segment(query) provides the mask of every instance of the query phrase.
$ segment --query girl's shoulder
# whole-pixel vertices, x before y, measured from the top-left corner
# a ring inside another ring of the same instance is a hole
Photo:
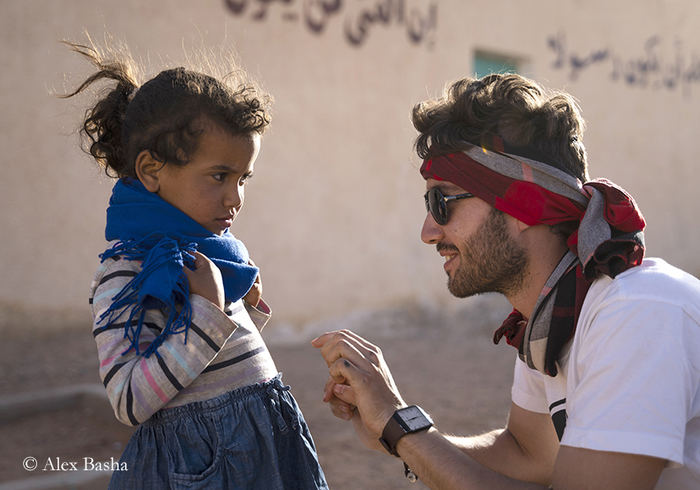
[[[142,261],[128,260],[116,255],[100,261],[91,284],[90,291],[90,298],[94,296],[96,290],[102,285],[111,280],[119,277],[124,278],[132,277],[138,274],[141,270]]]

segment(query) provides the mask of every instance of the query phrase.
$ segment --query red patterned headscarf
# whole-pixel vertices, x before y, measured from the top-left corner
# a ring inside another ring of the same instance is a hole
[[[645,222],[633,198],[621,188],[604,179],[596,179],[585,183],[563,171],[544,163],[514,154],[469,144],[465,151],[436,157],[424,161],[420,171],[423,177],[448,181],[475,195],[494,207],[529,225],[573,223],[575,230],[566,240],[570,251],[562,260],[547,282],[535,307],[533,318],[527,320],[515,309],[494,336],[496,344],[504,334],[509,344],[518,348],[521,358],[532,368],[553,376],[557,373],[556,363],[562,348],[573,336],[581,306],[592,280],[602,274],[613,277],[630,268],[641,264],[644,254],[643,230]],[[498,146],[503,149],[503,144],[497,139]]]

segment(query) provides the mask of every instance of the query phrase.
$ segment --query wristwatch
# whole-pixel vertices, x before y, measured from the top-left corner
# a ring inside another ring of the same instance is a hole
[[[385,426],[382,435],[379,440],[385,449],[391,454],[398,457],[396,450],[396,445],[401,438],[407,434],[423,431],[428,429],[433,426],[433,422],[429,415],[416,405],[413,405],[396,410]]]

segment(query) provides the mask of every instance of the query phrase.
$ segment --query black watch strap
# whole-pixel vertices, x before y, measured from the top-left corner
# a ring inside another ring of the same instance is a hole
[[[429,415],[416,405],[413,405],[396,410],[383,429],[382,437],[378,439],[385,449],[391,454],[398,456],[396,450],[396,446],[401,438],[407,434],[413,433],[426,430],[433,426],[433,422]]]

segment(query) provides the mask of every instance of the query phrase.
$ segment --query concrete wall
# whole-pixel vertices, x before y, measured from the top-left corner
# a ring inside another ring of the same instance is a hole
[[[22,328],[88,320],[87,291],[103,243],[104,209],[112,184],[78,148],[77,126],[89,99],[59,100],[51,94],[72,87],[91,71],[88,65],[57,42],[61,39],[81,40],[84,29],[100,42],[105,31],[126,42],[136,56],[145,59],[152,73],[183,58],[183,47],[211,46],[234,49],[243,65],[276,97],[273,124],[264,141],[244,211],[232,231],[246,242],[262,271],[265,295],[273,306],[276,324],[300,327],[358,312],[412,304],[455,305],[446,291],[440,257],[418,239],[424,214],[418,158],[411,152],[414,134],[409,117],[412,104],[440,93],[445,82],[470,74],[475,49],[519,58],[525,72],[549,87],[571,91],[580,101],[588,126],[585,141],[589,152],[592,176],[608,176],[635,195],[648,221],[648,251],[693,272],[700,273],[697,183],[696,134],[700,124],[700,4],[694,0],[620,0],[616,2],[568,0],[470,2],[463,0],[296,0],[265,2],[250,0],[189,1],[5,0],[0,5],[0,101],[0,137],[2,176],[0,183],[0,325]],[[370,14],[390,6],[384,23]]]

